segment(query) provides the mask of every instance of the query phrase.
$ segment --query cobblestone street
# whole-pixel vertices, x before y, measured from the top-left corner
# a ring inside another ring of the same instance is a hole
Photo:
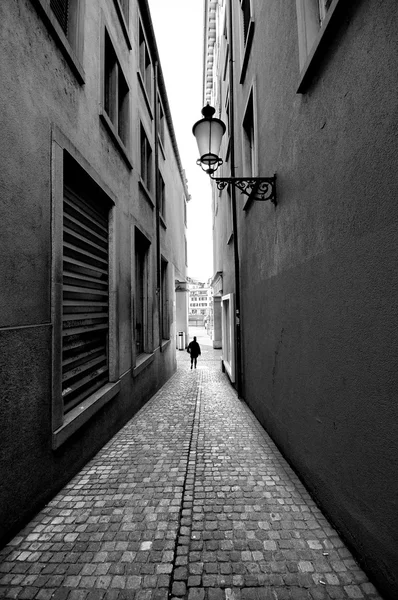
[[[237,396],[220,367],[220,351],[212,350],[209,339],[202,335],[198,340],[203,347],[197,370],[190,370],[188,353],[178,352],[178,371],[160,391],[0,553],[0,598],[43,600],[164,600],[171,598],[194,600],[303,600],[380,598],[377,592],[245,404]]]

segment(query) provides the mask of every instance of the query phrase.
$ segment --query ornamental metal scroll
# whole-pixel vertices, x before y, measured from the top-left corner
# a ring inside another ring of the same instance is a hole
[[[216,183],[218,190],[222,190],[229,184],[233,185],[252,200],[261,201],[271,201],[276,207],[276,174],[275,176],[266,178],[262,177],[242,178],[224,178],[210,177]]]

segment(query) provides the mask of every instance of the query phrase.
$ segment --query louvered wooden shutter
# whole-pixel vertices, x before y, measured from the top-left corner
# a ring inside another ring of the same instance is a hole
[[[243,13],[243,20],[244,42],[246,43],[249,27],[251,17],[250,0],[241,0],[241,4]]]
[[[108,234],[108,210],[99,207],[77,195],[66,187],[64,193],[63,238],[63,277],[62,360],[62,393],[64,401],[64,412],[69,411],[108,381],[108,341],[109,319],[108,281],[109,265]]]
[[[67,34],[68,24],[68,16],[69,0],[50,0],[50,6],[56,18],[65,34]]]

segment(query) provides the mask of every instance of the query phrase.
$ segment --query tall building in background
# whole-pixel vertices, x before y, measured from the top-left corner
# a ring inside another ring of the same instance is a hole
[[[25,0],[0,2],[0,66],[2,118],[0,151],[2,200],[1,209],[0,363],[1,369],[0,405],[1,443],[0,540],[5,540],[72,476],[153,395],[176,369],[176,325],[188,333],[188,306],[186,290],[186,203],[189,196],[177,146],[147,0]]]
[[[214,246],[214,321],[220,333],[225,371],[318,501],[388,599],[398,597],[398,529],[395,504],[398,496],[397,401],[397,238],[398,198],[397,73],[398,12],[395,0],[373,1],[313,0],[205,0],[204,103],[212,104],[227,127],[220,156],[225,162],[214,176],[226,177],[277,176],[277,203],[255,201],[230,185],[222,191],[213,186]],[[238,273],[233,252],[238,255]]]

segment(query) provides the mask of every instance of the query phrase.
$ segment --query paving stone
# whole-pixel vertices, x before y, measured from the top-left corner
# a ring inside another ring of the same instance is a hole
[[[204,344],[197,370],[191,371],[185,353],[177,354],[178,371],[163,387],[104,447],[80,472],[0,553],[0,597],[34,600],[167,600],[169,589],[175,599],[194,600],[336,600],[382,600],[340,538],[319,510],[296,475],[285,461],[245,403],[241,402],[219,367],[220,352]]]

